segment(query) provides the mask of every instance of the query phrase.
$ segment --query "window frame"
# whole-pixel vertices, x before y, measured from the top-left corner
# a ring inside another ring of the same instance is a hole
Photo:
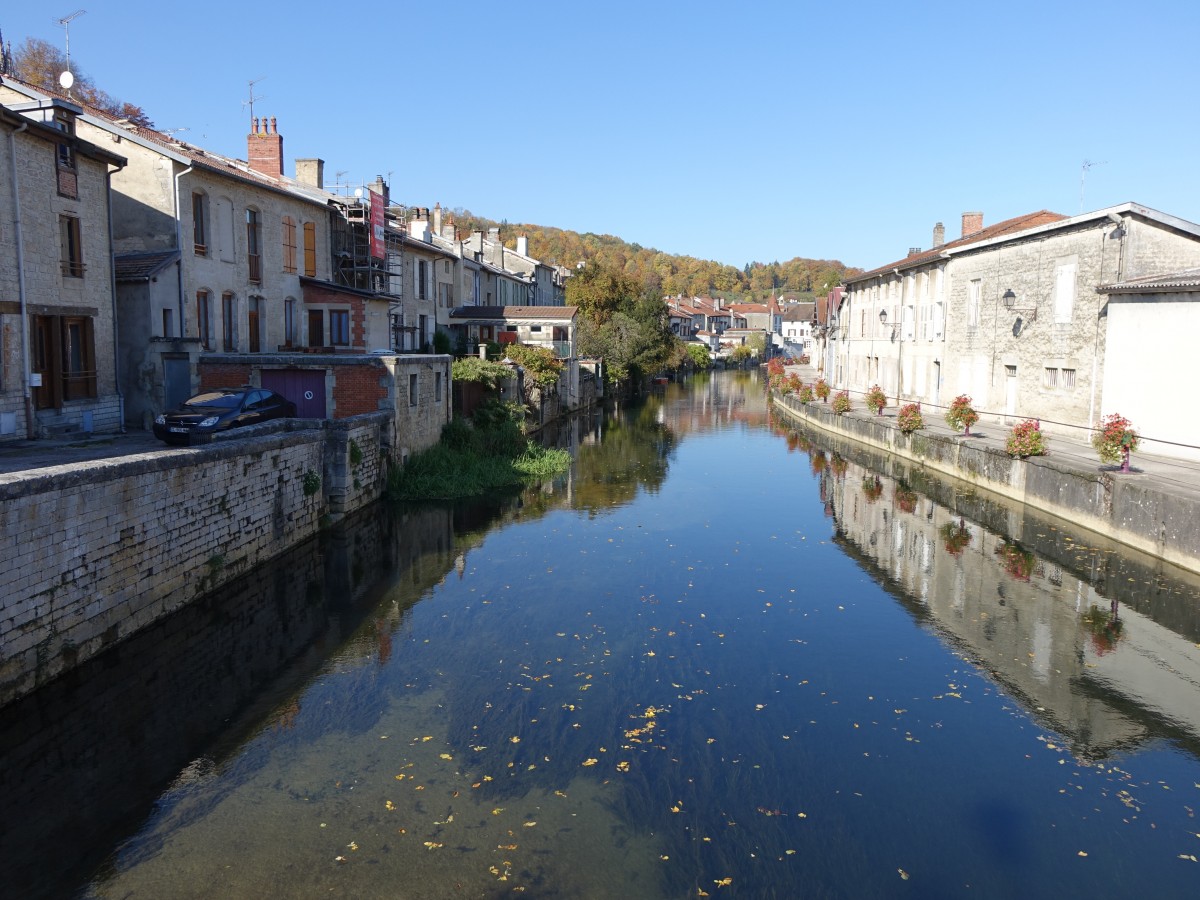
[[[283,259],[283,272],[294,275],[297,271],[297,245],[295,220],[289,215],[284,215],[281,220]]]
[[[207,258],[209,254],[208,241],[208,202],[207,195],[202,191],[192,191],[193,244],[194,255]]]
[[[261,286],[263,282],[262,249],[262,216],[255,207],[246,207],[246,228],[248,279],[250,283]]]
[[[350,309],[345,309],[329,309],[328,316],[329,346],[350,346]]]
[[[64,213],[59,215],[60,249],[60,264],[61,272],[64,277],[83,278],[87,266],[83,263],[82,239],[82,228],[79,216]]]

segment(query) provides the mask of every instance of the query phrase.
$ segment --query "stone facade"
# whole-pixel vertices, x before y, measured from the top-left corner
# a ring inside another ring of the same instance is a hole
[[[956,395],[969,395],[984,421],[1012,423],[1025,418],[1041,418],[1045,430],[1083,436],[1098,423],[1103,405],[1107,298],[1095,289],[1105,283],[1200,265],[1200,226],[1131,203],[1070,218],[1042,211],[982,229],[974,214],[964,215],[964,237],[929,252],[914,251],[906,259],[848,280],[848,290],[830,332],[832,375],[835,386],[860,393],[879,383],[889,396],[945,408]]]
[[[114,344],[116,338],[112,288],[113,266],[109,222],[108,175],[125,163],[123,158],[75,136],[79,107],[61,100],[31,104],[4,85],[0,87],[0,102],[19,105],[16,112],[0,106],[0,351],[0,441],[36,437],[54,431],[112,432],[121,428],[121,399],[117,383]]]

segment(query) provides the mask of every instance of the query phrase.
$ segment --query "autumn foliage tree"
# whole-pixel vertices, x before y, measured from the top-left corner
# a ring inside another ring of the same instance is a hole
[[[55,46],[38,38],[27,37],[15,51],[5,51],[6,66],[12,70],[6,72],[36,88],[54,93],[60,92],[59,77],[68,68],[66,56]],[[100,88],[75,62],[70,68],[75,80],[70,92],[73,99],[142,127],[153,128],[153,123],[141,107],[115,98]]]

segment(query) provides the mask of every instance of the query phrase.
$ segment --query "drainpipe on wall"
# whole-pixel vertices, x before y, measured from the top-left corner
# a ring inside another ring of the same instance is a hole
[[[18,280],[18,295],[21,322],[20,326],[22,353],[22,374],[23,392],[27,429],[27,437],[32,440],[36,437],[31,390],[31,377],[29,328],[23,254],[23,242],[17,172],[16,135],[25,131],[28,127],[28,123],[22,123],[19,127],[9,132],[11,175],[14,217],[14,241],[16,252],[16,264]]]
[[[121,434],[126,434],[124,396],[121,389],[119,338],[114,246],[113,241],[113,222],[111,177],[115,170],[106,170],[106,201],[108,224],[110,274],[110,292],[112,311],[112,333],[114,368],[114,381],[119,407],[119,430]]]
[[[193,167],[189,166],[174,176],[174,209],[176,248],[180,253],[180,258],[176,265],[177,269],[179,328],[179,337],[183,338],[185,334],[185,300],[182,276],[182,239],[179,184],[181,178],[193,171]]]

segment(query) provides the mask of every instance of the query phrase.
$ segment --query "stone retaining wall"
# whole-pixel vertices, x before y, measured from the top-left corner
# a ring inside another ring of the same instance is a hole
[[[324,523],[368,504],[382,495],[393,417],[380,413],[337,422],[290,420],[247,429],[247,433],[183,453],[153,453],[36,470],[0,486],[0,705],[29,692],[131,634],[314,535]]]
[[[802,404],[793,397],[773,397],[775,408],[788,416],[822,430],[839,434],[1072,522],[1192,572],[1200,572],[1200,531],[1193,526],[1200,518],[1200,497],[1193,492],[1168,493],[1151,480],[1127,476],[1115,478],[1113,472],[1074,470],[1055,462],[1053,456],[1018,460],[1000,450],[967,443],[952,437],[917,433],[905,435],[887,421],[854,416],[838,416],[823,404]]]

